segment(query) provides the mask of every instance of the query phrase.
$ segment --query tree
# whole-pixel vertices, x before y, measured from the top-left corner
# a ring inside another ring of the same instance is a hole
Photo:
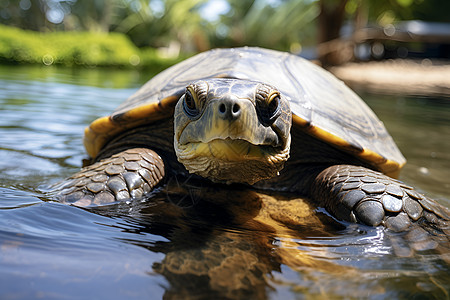
[[[314,28],[308,24],[317,17],[319,11],[314,1],[305,1],[293,0],[277,1],[255,0],[229,0],[230,9],[227,14],[223,15],[215,25],[216,30],[210,39],[219,45],[238,46],[258,46],[286,50],[297,47],[305,41],[313,38],[314,32]]]

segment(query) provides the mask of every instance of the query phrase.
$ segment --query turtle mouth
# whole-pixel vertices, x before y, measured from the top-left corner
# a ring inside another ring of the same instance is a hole
[[[217,138],[206,142],[193,142],[185,144],[186,148],[190,148],[196,155],[203,156],[208,156],[225,161],[239,161],[251,159],[256,160],[262,159],[264,160],[269,156],[274,155],[280,150],[276,151],[278,147],[274,147],[270,145],[256,145],[244,139],[221,138]]]
[[[276,176],[283,167],[285,162],[289,157],[290,140],[284,148],[267,145],[256,145],[244,139],[220,138],[216,138],[206,142],[192,142],[184,144],[179,144],[175,141],[175,148],[178,159],[186,168],[188,171],[209,179],[215,182],[230,183],[236,183],[234,182],[253,184],[258,181]]]

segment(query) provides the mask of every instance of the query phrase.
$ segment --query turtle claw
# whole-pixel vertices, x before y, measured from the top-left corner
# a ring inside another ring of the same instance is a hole
[[[362,167],[347,165],[336,165],[326,169],[319,174],[312,194],[332,213],[339,219],[352,222],[357,222],[372,226],[383,225],[395,232],[409,231],[414,223],[420,224],[430,232],[435,230],[448,235],[449,228],[450,214],[447,208],[419,193],[412,188],[398,181],[378,172]]]

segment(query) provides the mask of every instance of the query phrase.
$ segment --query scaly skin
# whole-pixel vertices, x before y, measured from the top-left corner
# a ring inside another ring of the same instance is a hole
[[[336,165],[326,169],[318,175],[312,193],[315,198],[322,202],[327,209],[339,218],[347,221],[364,223],[368,225],[375,226],[382,224],[395,231],[403,231],[413,222],[424,218],[431,224],[443,229],[448,229],[449,210],[417,192],[412,188],[399,181],[380,173],[363,167],[348,165]]]
[[[394,232],[403,232],[406,236],[407,246],[402,239],[396,239],[394,234],[391,238],[394,248],[398,256],[411,256],[414,250],[419,251],[437,249],[445,254],[449,249],[450,223],[450,214],[448,209],[429,198],[417,192],[413,188],[383,174],[363,167],[350,165],[335,165],[325,169],[315,178],[311,192],[312,197],[340,220],[362,223],[373,226],[382,225]]]
[[[55,190],[57,197],[61,202],[85,207],[103,205],[117,201],[135,198],[141,198],[151,191],[165,177],[164,163],[160,156],[152,150],[143,148],[133,148],[118,153],[111,156],[84,168],[59,185],[55,186]]]

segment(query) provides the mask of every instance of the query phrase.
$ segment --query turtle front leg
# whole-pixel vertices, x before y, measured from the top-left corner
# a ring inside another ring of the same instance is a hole
[[[399,181],[380,173],[363,167],[348,165],[336,165],[324,169],[316,178],[312,187],[312,195],[322,205],[339,219],[353,222],[357,222],[373,226],[383,225],[397,232],[409,230],[411,223],[420,223],[430,230],[437,230],[449,235],[449,225],[450,215],[449,210],[436,202],[419,193],[412,188]]]
[[[121,152],[111,156],[84,168],[66,180],[56,185],[51,192],[61,202],[78,206],[93,206],[102,205],[132,198],[139,198],[150,192],[164,177],[164,163],[160,156],[152,150],[143,148],[133,148]]]

